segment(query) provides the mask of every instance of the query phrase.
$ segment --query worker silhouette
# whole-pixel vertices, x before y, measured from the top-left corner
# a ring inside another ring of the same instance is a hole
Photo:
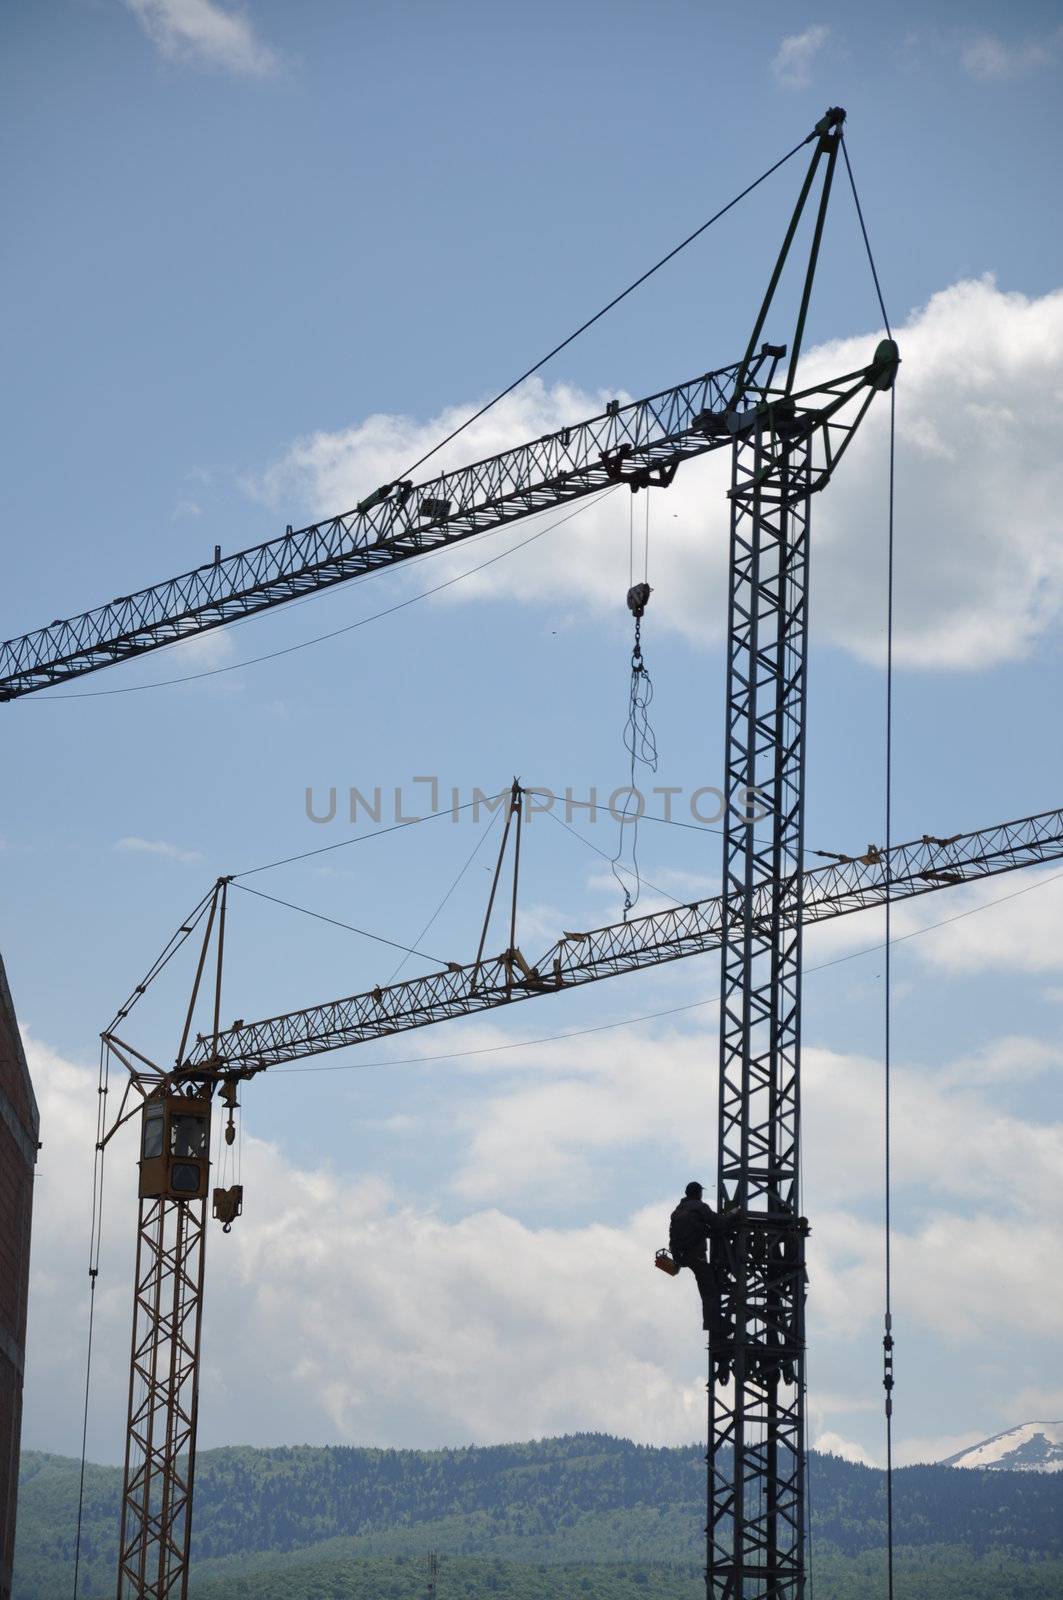
[[[693,1180],[686,1187],[684,1196],[670,1216],[669,1250],[678,1266],[689,1268],[694,1275],[702,1301],[703,1327],[709,1334],[714,1355],[720,1355],[733,1338],[733,1330],[724,1317],[721,1304],[724,1285],[722,1258],[725,1249],[724,1230],[717,1213],[703,1199],[703,1186]]]

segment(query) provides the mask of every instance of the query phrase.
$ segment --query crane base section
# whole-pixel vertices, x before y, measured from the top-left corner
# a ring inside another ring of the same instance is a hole
[[[205,1251],[205,1200],[145,1196],[140,1199],[129,1412],[121,1520],[118,1600],[187,1600],[198,1387],[197,1381]]]

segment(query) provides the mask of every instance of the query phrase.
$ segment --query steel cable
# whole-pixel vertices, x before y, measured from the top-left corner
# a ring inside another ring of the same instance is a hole
[[[719,995],[709,998],[563,1033],[460,1051],[393,1059],[381,1058],[366,1062],[345,1061],[318,1067],[276,1066],[270,1068],[271,1075],[293,1073],[334,1072],[421,1064],[455,1060],[569,1040],[719,1005]],[[1063,882],[1063,871],[990,901],[900,935],[893,942],[899,944],[997,906],[1055,882]],[[882,951],[883,944],[875,943],[804,969],[805,977]]]
[[[687,247],[783,166],[810,142],[807,136],[719,210],[537,361],[400,474],[399,479],[407,478],[521,385],[526,380],[535,374]]]
[[[891,1093],[891,1049],[892,993],[891,989],[892,901],[890,882],[887,876],[885,904],[884,1029],[884,1215],[885,1237],[885,1321],[883,1341],[887,1463],[887,1595],[893,1600],[894,1587],[893,1427],[893,1354],[894,1346],[892,1308]],[[893,634],[894,612],[894,493],[895,471],[895,391],[891,389],[889,455],[886,710],[885,791],[885,831],[887,852],[890,848],[892,833]]]
[[[234,887],[254,896],[365,938],[403,952],[405,956],[415,955],[441,966],[447,965],[445,958],[436,957],[422,951],[311,909],[252,888],[242,883],[234,883]]]
[[[80,1465],[76,1524],[72,1597],[76,1600],[78,1595],[82,1538],[88,1425],[91,1391],[96,1284],[98,1278],[102,1231],[105,1150],[103,1142],[106,1118],[105,1110],[109,1075],[109,1050],[101,1039],[97,1092],[97,1138],[94,1152],[88,1269],[90,1287]]]
[[[501,810],[494,810],[487,827],[483,830],[469,855],[416,938],[415,942],[418,946],[430,930],[469,869],[501,814]],[[409,958],[410,951],[404,956],[388,978],[385,987],[395,982]]]
[[[37,704],[54,700],[74,700],[129,694],[190,683],[277,659],[341,636],[401,611],[421,600],[441,592],[480,572],[540,539],[614,492],[616,484],[587,497],[572,511],[490,558],[446,580],[368,616],[329,631],[261,655],[209,669],[168,679],[110,689],[72,693],[48,693],[32,697]],[[479,535],[482,541],[508,530],[508,523]],[[381,568],[376,572],[371,572],[355,582],[364,583],[387,569]],[[236,626],[254,619],[245,617],[225,626]],[[310,597],[287,603],[289,608],[306,602]],[[426,551],[410,560],[415,561],[435,552]]]
[[[894,1598],[893,1405],[894,1373],[894,1346],[892,1303],[892,1095],[891,1076],[892,1012],[892,888],[887,874],[884,905],[885,921],[884,958],[884,1278],[883,1385],[885,1394],[887,1551],[887,1600]],[[891,386],[888,455],[886,644],[885,770],[885,849],[888,855],[892,841],[892,797],[895,529],[895,480],[896,402],[895,386]],[[840,140],[861,232],[887,336],[892,339],[891,327],[844,136]]]

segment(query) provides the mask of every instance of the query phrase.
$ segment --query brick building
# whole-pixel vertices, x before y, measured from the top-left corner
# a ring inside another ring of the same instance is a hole
[[[0,1600],[9,1600],[11,1592],[20,1438],[34,1165],[37,1157],[39,1116],[4,969],[0,958]]]

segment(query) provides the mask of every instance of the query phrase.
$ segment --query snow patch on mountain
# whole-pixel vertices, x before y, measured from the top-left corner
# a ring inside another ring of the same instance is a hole
[[[989,1470],[1009,1470],[1045,1472],[1063,1472],[1063,1421],[1050,1422],[1030,1422],[1015,1427],[945,1459],[942,1464],[956,1467]]]

